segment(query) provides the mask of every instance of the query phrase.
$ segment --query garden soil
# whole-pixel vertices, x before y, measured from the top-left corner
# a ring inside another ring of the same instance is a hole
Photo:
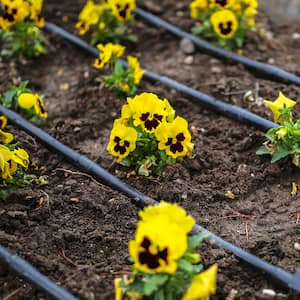
[[[29,80],[31,89],[44,95],[49,117],[41,127],[62,142],[90,158],[129,184],[155,199],[178,203],[194,216],[197,223],[229,241],[266,260],[291,272],[295,272],[300,263],[300,252],[296,245],[300,243],[300,195],[291,196],[292,181],[300,186],[300,171],[287,160],[271,165],[269,157],[258,157],[255,152],[264,140],[263,132],[230,119],[196,104],[181,94],[158,83],[153,84],[143,80],[139,92],[147,91],[169,99],[179,115],[187,119],[192,129],[195,148],[193,156],[179,164],[168,166],[161,177],[128,175],[130,170],[118,164],[105,150],[114,119],[120,115],[120,109],[126,100],[118,97],[101,83],[101,71],[93,69],[93,57],[58,37],[46,33],[48,55],[32,60],[13,60],[0,62],[0,91],[4,92],[8,87],[23,80]],[[48,185],[20,190],[6,201],[0,203],[0,244],[29,261],[41,272],[79,298],[89,300],[114,299],[113,279],[129,272],[127,242],[133,238],[139,210],[132,200],[68,164],[65,158],[49,151],[37,141],[10,124],[8,129],[14,133],[19,144],[30,152],[32,160],[38,164],[40,174],[47,178]],[[223,101],[243,107],[271,120],[272,114],[262,104],[262,99],[275,99],[280,91],[290,98],[300,101],[300,87],[268,81],[250,72],[240,65],[233,65],[210,57],[198,51],[192,54],[184,54],[179,40],[162,29],[155,28],[137,18],[134,30],[139,39],[138,44],[128,44],[127,52],[139,57],[143,68],[171,77]],[[277,294],[271,299],[300,299],[277,282],[234,257],[231,253],[205,242],[200,249],[204,267],[217,263],[219,268],[217,294],[211,299],[267,299],[263,289],[273,289]],[[270,63],[300,75],[299,49],[300,43],[293,36],[300,24],[293,24],[287,27],[277,27],[261,13],[258,22],[258,34],[250,34],[243,54],[258,60]],[[144,0],[138,4],[147,9],[189,31],[194,23],[189,17],[188,1],[167,0],[157,1]],[[74,25],[84,1],[53,1],[45,1],[44,13],[46,20],[58,24],[71,32],[75,33]],[[47,299],[47,297],[0,265],[0,299]],[[225,194],[229,190],[236,196],[230,200]],[[295,108],[295,116],[300,118],[300,106]],[[243,97],[248,91],[249,97]]]

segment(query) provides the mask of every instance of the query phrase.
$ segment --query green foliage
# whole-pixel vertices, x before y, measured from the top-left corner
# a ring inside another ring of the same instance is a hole
[[[32,22],[27,21],[25,22],[19,22],[14,25],[10,30],[6,32],[0,29],[0,38],[1,50],[0,55],[3,57],[22,57],[29,58],[38,56],[45,53],[46,51],[44,39],[39,28]]]
[[[122,64],[118,61],[117,60],[112,63],[111,67],[112,73],[111,75],[103,76],[103,80],[105,84],[106,87],[109,87],[113,89],[118,95],[123,96],[134,96],[137,90],[137,86],[134,81],[134,70],[131,68],[124,68]]]
[[[282,109],[279,118],[281,121],[282,126],[277,127],[269,129],[265,135],[268,140],[259,148],[256,153],[258,155],[263,155],[268,154],[272,156],[271,163],[274,163],[287,157],[291,157],[293,164],[299,167],[300,141],[300,119],[293,123],[291,108]]]
[[[138,168],[139,174],[143,175],[148,176],[150,172],[156,175],[161,175],[164,169],[167,164],[175,164],[177,160],[167,155],[165,151],[158,149],[158,143],[155,137],[154,133],[150,133],[143,130],[141,126],[134,126],[133,122],[131,119],[130,124],[131,127],[135,128],[138,133],[138,138],[136,144],[136,149],[127,156],[122,162],[127,166],[133,166]]]
[[[8,89],[3,95],[0,95],[0,102],[3,106],[7,108],[15,111],[22,115],[22,117],[28,120],[32,123],[38,125],[40,125],[43,119],[36,113],[34,106],[28,109],[25,109],[21,108],[18,102],[18,99],[21,94],[28,93],[32,93],[32,92],[27,86],[29,82],[28,81],[24,81],[19,84],[19,86],[13,86]]]

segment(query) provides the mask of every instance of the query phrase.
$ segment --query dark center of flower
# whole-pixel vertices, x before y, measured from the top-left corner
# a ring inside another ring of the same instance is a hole
[[[126,19],[127,11],[129,8],[129,4],[127,3],[122,10],[121,5],[117,4],[117,8],[120,16],[124,19]]]
[[[126,139],[122,144],[121,140],[122,141],[120,137],[116,136],[113,141],[116,143],[115,148],[114,146],[114,150],[116,153],[120,153],[122,155],[126,153],[126,147],[127,149],[130,145],[130,144]]]
[[[170,146],[170,151],[175,154],[177,152],[183,152],[183,148],[184,150],[182,143],[185,139],[185,137],[183,133],[180,133],[176,135],[176,140],[174,143],[172,138],[168,138],[168,140],[166,144],[164,145],[169,146]]]
[[[163,260],[166,264],[168,263],[167,259],[168,255],[168,248],[166,248],[160,251],[157,246],[157,254],[154,254],[150,253],[149,249],[151,245],[151,241],[146,237],[145,236],[140,246],[144,249],[139,253],[138,258],[140,264],[146,265],[150,269],[154,269],[159,268],[160,264],[159,260]]]
[[[223,7],[225,7],[227,4],[227,0],[216,0],[216,4],[218,4],[222,6]]]
[[[228,21],[225,23],[221,23],[219,24],[219,28],[222,34],[225,35],[229,35],[232,31],[233,30],[232,27],[233,24],[232,21]]]
[[[144,122],[144,125],[147,130],[152,131],[154,129],[156,129],[162,120],[163,116],[161,115],[155,114],[154,113],[153,118],[148,118],[150,117],[150,113],[143,113],[140,118],[140,120]]]

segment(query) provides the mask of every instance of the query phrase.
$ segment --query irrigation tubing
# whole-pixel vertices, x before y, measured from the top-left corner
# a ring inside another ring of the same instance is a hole
[[[234,105],[223,102],[201,92],[191,88],[166,76],[162,76],[156,73],[149,71],[145,71],[144,78],[152,82],[159,82],[164,85],[172,89],[174,89],[186,95],[192,99],[198,104],[207,106],[207,107],[216,111],[228,117],[228,116],[240,122],[257,127],[265,131],[273,127],[279,126],[275,123],[270,121],[244,109]],[[74,44],[80,48],[93,55],[97,57],[99,54],[99,50],[91,46],[83,40],[52,23],[46,22],[44,29],[49,32],[54,33],[60,36],[66,40]],[[127,66],[126,62],[122,60],[118,60],[125,66]]]
[[[3,264],[8,266],[11,270],[43,292],[54,299],[63,300],[78,300],[75,297],[64,289],[60,287],[53,282],[44,275],[42,274],[30,264],[19,256],[10,253],[10,252],[0,245],[0,260]]]
[[[140,8],[136,8],[135,11],[136,15],[147,21],[147,22],[156,26],[161,27],[165,29],[174,35],[179,37],[188,39],[193,42],[196,47],[201,50],[207,54],[218,58],[224,60],[242,64],[254,72],[262,74],[265,77],[271,80],[277,81],[281,81],[287,83],[292,83],[300,86],[300,77],[296,75],[269,64],[263,63],[234,53],[215,46],[210,43],[184,31],[181,29],[150,13]]]
[[[150,204],[157,204],[158,202],[129,186],[84,156],[60,142],[45,132],[41,129],[36,127],[11,110],[7,109],[0,105],[0,113],[4,115],[14,124],[38,140],[47,147],[62,155],[75,166],[78,167],[85,172],[90,174],[97,179],[103,181],[107,184],[117,189],[131,198],[134,198],[135,202],[142,206]],[[193,230],[194,233],[200,231],[208,233],[208,239],[219,246],[231,252],[239,258],[273,277],[286,286],[300,293],[300,274],[299,269],[296,274],[292,274],[263,260],[232,244],[226,241],[202,227],[196,224]]]

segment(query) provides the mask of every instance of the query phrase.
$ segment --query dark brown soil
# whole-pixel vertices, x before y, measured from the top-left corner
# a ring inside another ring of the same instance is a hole
[[[106,151],[106,146],[113,121],[125,101],[100,84],[101,73],[92,68],[93,58],[59,38],[46,34],[50,50],[46,56],[31,61],[21,62],[0,62],[0,91],[5,91],[11,84],[30,79],[30,86],[45,96],[49,117],[42,127],[59,140],[84,154],[144,193],[158,200],[162,199],[178,203],[194,216],[199,224],[256,255],[291,272],[295,272],[300,262],[300,252],[293,247],[300,238],[300,227],[299,223],[300,201],[299,196],[291,197],[291,182],[300,183],[300,172],[287,161],[271,165],[268,157],[258,157],[255,153],[263,140],[263,133],[253,128],[238,123],[195,104],[176,91],[167,89],[159,84],[153,84],[143,81],[139,90],[155,92],[159,97],[167,97],[172,103],[178,114],[184,117],[197,129],[193,137],[195,145],[194,157],[174,166],[168,166],[161,178],[127,177],[126,170],[118,165]],[[113,299],[113,278],[130,270],[127,251],[127,242],[133,237],[138,210],[127,197],[92,179],[70,165],[60,156],[50,152],[29,136],[10,126],[23,147],[29,150],[33,159],[41,168],[41,173],[47,177],[50,184],[42,188],[21,190],[7,201],[0,203],[0,244],[29,261],[40,271],[81,299]],[[161,29],[156,29],[137,19],[135,32],[139,35],[139,44],[128,46],[128,53],[138,55],[144,68],[172,77],[219,99],[248,109],[271,120],[271,114],[261,103],[260,98],[274,99],[280,90],[294,100],[300,99],[300,88],[294,85],[287,85],[258,78],[239,65],[228,65],[199,52],[192,55],[193,64],[186,64],[186,56],[180,49],[178,40]],[[265,299],[261,290],[271,288],[277,292],[276,299],[292,299],[291,293],[264,275],[238,260],[230,253],[205,243],[201,250],[204,264],[209,265],[215,262],[219,265],[218,292],[214,299],[225,299],[232,289],[236,289],[238,293],[235,299]],[[264,62],[270,62],[289,71],[300,74],[299,47],[292,38],[293,26],[273,29],[272,22],[261,15],[260,27],[273,34],[273,38],[250,36],[244,54]],[[79,12],[85,1],[53,1],[45,2],[45,15],[47,20],[60,25],[72,32]],[[140,5],[153,10],[164,18],[188,30],[193,24],[188,15],[188,1],[179,1],[175,6],[172,0],[154,1],[146,0]],[[47,297],[0,266],[0,299],[16,290],[16,295],[9,299],[43,299]],[[250,90],[259,97],[252,102],[243,99],[243,95]],[[226,199],[225,194],[230,189],[237,197],[233,200]],[[43,206],[34,205],[41,195],[47,200]],[[300,106],[295,114],[300,117]]]

